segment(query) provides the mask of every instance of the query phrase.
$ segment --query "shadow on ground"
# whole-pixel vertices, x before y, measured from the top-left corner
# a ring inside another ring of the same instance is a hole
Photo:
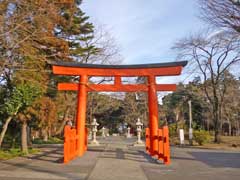
[[[193,156],[195,160],[202,162],[212,167],[217,168],[223,167],[236,168],[240,168],[240,153],[230,152],[213,152],[205,151],[207,152],[201,151],[203,152],[188,152],[189,154]]]

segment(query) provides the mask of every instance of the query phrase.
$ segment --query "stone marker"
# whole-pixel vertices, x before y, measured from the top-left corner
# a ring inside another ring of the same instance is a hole
[[[97,129],[97,125],[98,127],[99,125],[96,120],[94,117],[92,124],[91,122],[92,130],[92,141],[89,143],[95,145],[99,145],[99,143],[96,138]]]
[[[179,129],[179,135],[180,141],[180,145],[184,145],[184,130],[183,129]]]

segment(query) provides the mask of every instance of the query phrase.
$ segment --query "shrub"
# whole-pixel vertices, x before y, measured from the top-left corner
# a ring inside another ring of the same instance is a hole
[[[210,137],[211,137],[208,131],[202,130],[198,130],[200,131],[194,131],[193,136],[194,136],[194,140],[200,145],[202,145],[210,141]]]
[[[169,129],[169,136],[172,137],[177,137],[178,136],[177,131],[177,127],[176,123],[175,123],[168,125]]]

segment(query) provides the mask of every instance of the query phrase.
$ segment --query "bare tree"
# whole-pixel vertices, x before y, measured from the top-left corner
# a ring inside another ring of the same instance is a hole
[[[102,25],[97,25],[99,26],[96,26],[94,31],[92,35],[94,38],[88,40],[83,42],[82,46],[89,49],[81,58],[81,62],[86,63],[105,64],[121,64],[122,60],[122,57],[120,53],[120,49],[118,45],[117,44],[115,39],[107,29]],[[96,47],[94,48],[88,48],[90,47]]]
[[[240,1],[238,0],[199,0],[199,3],[201,11],[201,18],[209,24],[219,28],[227,28],[227,29],[235,32],[240,33]]]
[[[239,39],[235,36],[228,34],[223,33],[218,33],[213,35],[208,32],[204,33],[200,33],[197,35],[188,37],[177,42],[174,48],[179,51],[179,58],[182,58],[191,61],[191,68],[193,69],[197,66],[199,70],[198,73],[201,73],[203,80],[203,87],[204,93],[209,104],[209,109],[213,118],[214,127],[215,133],[215,139],[214,141],[219,143],[220,141],[221,123],[223,103],[227,89],[226,85],[222,79],[224,73],[237,63],[240,62],[240,52]]]

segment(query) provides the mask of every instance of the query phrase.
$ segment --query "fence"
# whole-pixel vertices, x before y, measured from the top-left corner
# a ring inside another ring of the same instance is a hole
[[[164,164],[170,164],[170,152],[169,137],[169,133],[168,126],[163,126],[163,128],[158,129],[158,158],[159,160],[163,160]],[[149,128],[146,128],[145,132],[146,138],[146,150],[150,155],[150,132]]]
[[[67,125],[66,125],[64,129],[64,163],[66,163],[68,162],[77,156],[77,137],[76,130],[75,128],[71,128],[71,126]],[[85,128],[85,138],[84,151],[88,150],[87,149],[88,139],[88,130],[89,129]]]
[[[146,139],[145,137],[146,148],[146,152],[149,153],[150,153],[150,132],[149,128],[147,128],[145,129],[145,133]]]
[[[75,128],[71,128],[71,126],[67,125],[66,125],[64,129],[64,163],[67,163],[68,162],[77,156],[77,137],[76,130]]]

